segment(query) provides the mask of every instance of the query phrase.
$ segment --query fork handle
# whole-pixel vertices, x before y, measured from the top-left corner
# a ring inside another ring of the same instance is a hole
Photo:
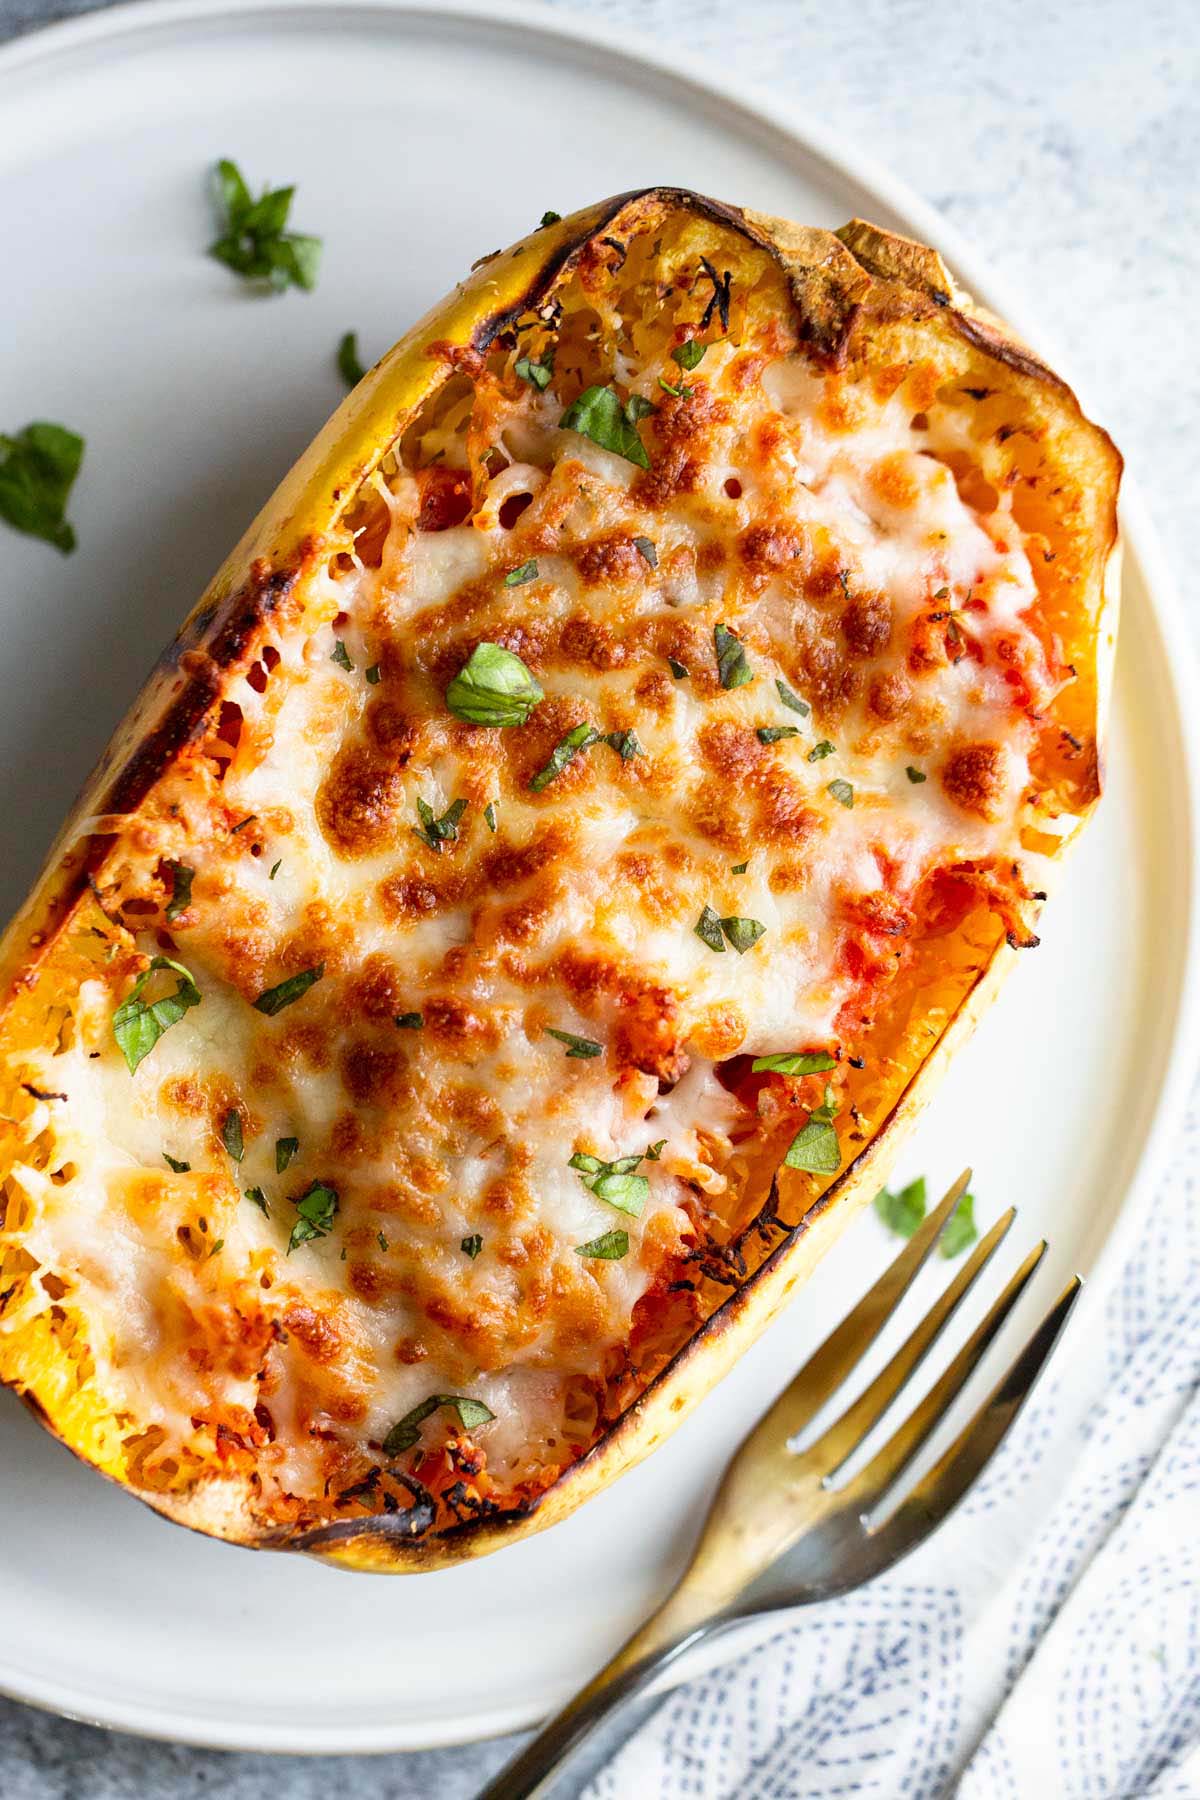
[[[699,1642],[734,1621],[719,1614],[700,1621],[655,1647],[637,1654],[648,1630],[639,1631],[573,1699],[544,1726],[538,1735],[481,1790],[476,1800],[532,1800],[547,1794],[565,1765],[613,1712],[645,1689],[654,1677]],[[617,1742],[630,1735],[640,1719],[631,1716]],[[618,1744],[606,1740],[605,1755],[611,1754]]]

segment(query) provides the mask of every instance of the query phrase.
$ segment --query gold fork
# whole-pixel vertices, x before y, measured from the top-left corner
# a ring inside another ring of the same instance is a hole
[[[1029,1282],[1048,1246],[1044,1240],[1032,1250],[930,1391],[857,1475],[839,1487],[833,1481],[903,1389],[1005,1237],[1016,1215],[1011,1208],[991,1228],[927,1314],[861,1395],[809,1446],[797,1453],[790,1445],[839,1389],[880,1334],[937,1241],[970,1181],[969,1169],[957,1180],[890,1267],[816,1351],[744,1441],[727,1467],[687,1570],[662,1605],[601,1670],[482,1791],[477,1800],[529,1800],[544,1794],[604,1719],[699,1642],[752,1617],[829,1598],[860,1586],[907,1555],[943,1521],[994,1455],[1053,1350],[1082,1284],[1074,1277],[979,1410],[934,1465],[880,1524],[871,1519],[947,1413]]]

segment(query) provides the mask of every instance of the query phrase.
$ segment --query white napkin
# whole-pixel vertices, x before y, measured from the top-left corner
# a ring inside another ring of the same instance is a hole
[[[1147,1795],[1200,1800],[1200,1207],[1200,1107],[1195,1096],[1170,1179],[1156,1198],[1140,1242],[1105,1305],[1079,1321],[985,1478],[927,1547],[864,1591],[803,1611],[769,1644],[676,1692],[588,1788],[586,1800],[829,1800],[862,1795],[927,1800],[956,1791],[961,1800],[1130,1800]]]

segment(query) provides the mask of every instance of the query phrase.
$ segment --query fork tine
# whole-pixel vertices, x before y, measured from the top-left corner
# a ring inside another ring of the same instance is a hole
[[[883,1523],[866,1531],[875,1570],[890,1566],[917,1546],[948,1516],[998,1449],[1050,1357],[1082,1287],[1081,1277],[1073,1278],[986,1401],[940,1459]]]
[[[841,1493],[844,1499],[864,1512],[870,1510],[916,1456],[974,1372],[1040,1264],[1048,1246],[1044,1239],[1026,1258],[978,1326],[919,1405]]]
[[[972,1170],[965,1170],[877,1282],[819,1346],[750,1435],[765,1431],[786,1440],[798,1434],[837,1390],[870,1347],[916,1277],[969,1184]]]
[[[976,1247],[972,1255],[887,1364],[861,1394],[806,1452],[814,1468],[828,1480],[856,1449],[886,1411],[934,1344],[1006,1235],[1016,1215],[1011,1207],[994,1225]]]

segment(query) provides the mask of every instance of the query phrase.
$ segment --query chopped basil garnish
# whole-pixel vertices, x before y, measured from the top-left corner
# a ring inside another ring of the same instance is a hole
[[[247,281],[266,281],[274,292],[282,292],[291,284],[308,291],[314,287],[321,254],[321,239],[285,230],[295,190],[292,186],[266,192],[255,202],[236,164],[224,158],[216,166],[216,192],[225,230],[209,247],[209,253]]]
[[[835,1059],[826,1052],[800,1052],[775,1054],[753,1059],[752,1072],[773,1072],[795,1077],[831,1070],[836,1066]]]
[[[628,1253],[629,1245],[628,1233],[622,1229],[616,1229],[600,1236],[584,1244],[575,1247],[575,1254],[587,1259],[610,1260],[620,1260]]]
[[[253,814],[245,816],[238,824],[231,828],[230,835],[236,835],[245,829],[256,820],[257,816]]]
[[[493,834],[497,831],[497,810],[495,802],[489,802],[484,811],[484,818],[488,828]]]
[[[577,754],[587,749],[600,740],[601,735],[594,726],[584,723],[574,728],[563,737],[554,748],[546,765],[532,777],[529,785],[533,791],[540,792],[563,772]]]
[[[812,1111],[808,1122],[794,1138],[784,1159],[786,1166],[815,1174],[832,1174],[837,1172],[841,1162],[840,1146],[833,1123],[836,1113],[832,1090],[826,1086],[824,1104]]]
[[[536,559],[530,559],[520,566],[509,571],[504,578],[504,585],[508,587],[523,585],[537,578],[538,574],[538,565]]]
[[[542,216],[539,222],[541,227],[546,227],[561,221],[562,215],[555,211],[547,210]]]
[[[269,1217],[269,1206],[265,1192],[261,1186],[254,1186],[244,1191],[244,1197],[257,1207],[264,1215]]]
[[[464,667],[450,683],[445,694],[447,707],[457,717],[472,724],[501,727],[523,726],[543,697],[543,690],[520,658],[495,643],[483,642],[478,645]]]
[[[634,545],[643,559],[652,569],[658,567],[658,559],[655,545],[649,538],[642,536],[634,537]]]
[[[546,352],[541,361],[536,361],[526,356],[518,359],[514,365],[516,376],[543,392],[548,386],[552,378],[554,357],[552,348]]]
[[[225,1241],[223,1238],[218,1238],[212,1245],[209,1252],[209,1258],[215,1257],[223,1248]]]
[[[661,1157],[662,1151],[666,1144],[667,1138],[662,1138],[649,1146],[644,1154],[644,1160],[658,1161]]]
[[[688,675],[688,668],[673,657],[668,657],[667,660],[673,676],[677,680],[685,679]]]
[[[494,1419],[495,1415],[484,1403],[470,1397],[449,1395],[433,1395],[415,1407],[393,1426],[383,1441],[384,1456],[395,1457],[414,1447],[419,1441],[421,1424],[441,1408],[452,1408],[457,1411],[462,1428],[469,1431]]]
[[[808,754],[807,759],[810,763],[815,763],[834,753],[835,746],[828,740],[820,740]]]
[[[272,881],[274,880],[281,865],[282,858],[273,864],[269,871],[268,879]]]
[[[693,339],[671,350],[671,357],[683,370],[690,371],[695,369],[703,358],[707,347]]]
[[[802,716],[808,716],[810,709],[807,703],[800,699],[781,678],[776,678],[775,683],[779,697],[784,706]]]
[[[362,380],[366,372],[359,360],[356,331],[347,331],[339,342],[337,354],[337,367],[348,387],[353,388]]]
[[[76,547],[75,533],[65,516],[67,501],[83,460],[84,439],[59,424],[41,421],[30,423],[14,436],[0,434],[0,517],[13,528],[51,544],[66,555]]]
[[[765,926],[757,920],[735,916],[720,919],[720,926],[729,944],[739,954],[745,954],[765,933]]]
[[[268,1016],[273,1016],[297,1001],[317,982],[323,977],[326,964],[322,963],[295,975],[266,990],[256,998],[253,1004],[256,1009]]]
[[[395,1016],[394,1023],[398,1029],[422,1029],[424,1024],[423,1014],[418,1011],[412,1011]]]
[[[172,1171],[178,1173],[190,1172],[191,1167],[190,1162],[176,1159],[168,1153],[163,1152],[164,1159]]]
[[[630,761],[639,756],[644,756],[646,753],[634,731],[632,729],[624,731],[608,733],[605,740],[611,748],[617,751],[623,761]]]
[[[792,726],[774,726],[757,728],[757,735],[760,742],[766,745],[798,736],[800,728]]]
[[[281,1137],[276,1140],[275,1147],[275,1164],[277,1173],[284,1173],[299,1152],[299,1140],[295,1137]]]
[[[381,666],[377,663],[368,667],[365,672],[366,681],[371,685],[377,685],[381,678]]]
[[[909,781],[915,784],[924,783],[927,779],[926,774],[913,766],[909,764],[906,769],[906,773]]]
[[[231,1107],[224,1116],[221,1127],[221,1140],[228,1154],[235,1162],[240,1163],[244,1156],[244,1137],[242,1117],[237,1107]]]
[[[720,683],[725,690],[732,690],[751,683],[754,679],[740,639],[721,622],[714,627],[714,639]]]
[[[347,651],[345,644],[342,640],[337,640],[330,659],[348,672],[353,672],[354,666]]]
[[[612,386],[593,386],[588,388],[566,409],[560,420],[560,427],[575,431],[597,443],[601,447],[626,459],[647,470],[650,466],[649,456],[637,430],[638,421],[654,408],[641,396],[633,395],[624,406]]]
[[[416,805],[420,826],[412,828],[415,834],[433,850],[440,854],[442,842],[457,840],[458,826],[467,806],[466,798],[457,799],[440,818],[436,817],[431,807],[422,797],[417,797]]]
[[[191,973],[181,964],[164,956],[155,956],[147,969],[137,980],[128,997],[114,1013],[112,1032],[132,1074],[154,1047],[163,1033],[177,1023],[189,1009],[201,1003],[202,997]],[[142,993],[155,971],[173,970],[181,978],[174,992],[152,1002],[141,1000]]]
[[[635,1172],[644,1156],[637,1154],[607,1162],[583,1153],[577,1153],[569,1159],[569,1166],[578,1173],[583,1184],[600,1199],[634,1217],[640,1216],[650,1193],[649,1180]]]
[[[381,1250],[386,1253],[389,1248],[389,1241],[383,1231],[379,1230],[377,1233],[377,1241]]]
[[[919,1177],[896,1193],[886,1188],[879,1190],[874,1199],[874,1207],[877,1215],[888,1229],[900,1237],[911,1238],[925,1218],[927,1201],[925,1177]]]
[[[744,874],[748,868],[748,861],[746,861],[735,865],[731,865],[731,873],[738,875]]]
[[[828,791],[840,804],[849,809],[854,806],[854,790],[852,784],[844,779],[838,778],[828,783]]]
[[[483,1240],[480,1234],[476,1233],[461,1238],[460,1249],[473,1261],[480,1253],[483,1247]]]
[[[967,1191],[959,1200],[940,1238],[939,1249],[941,1256],[950,1260],[960,1254],[976,1240],[978,1233],[973,1214],[974,1196]]]
[[[724,953],[725,947],[720,918],[710,906],[706,904],[694,929],[695,933],[712,950],[718,953]]]
[[[165,918],[171,923],[190,905],[192,888],[195,872],[194,868],[170,859],[166,866],[171,870],[173,879],[172,896],[165,910]]]
[[[600,1043],[572,1033],[553,1028],[546,1028],[546,1033],[567,1046],[567,1054],[568,1058],[590,1059],[603,1055],[603,1047]]]
[[[682,398],[691,398],[694,392],[692,388],[684,384],[674,385],[666,381],[664,377],[658,376],[658,385],[662,390],[673,397]]]
[[[338,1194],[334,1188],[315,1180],[306,1192],[294,1204],[299,1217],[292,1229],[287,1249],[289,1255],[298,1245],[328,1235],[332,1229],[339,1205]]]

